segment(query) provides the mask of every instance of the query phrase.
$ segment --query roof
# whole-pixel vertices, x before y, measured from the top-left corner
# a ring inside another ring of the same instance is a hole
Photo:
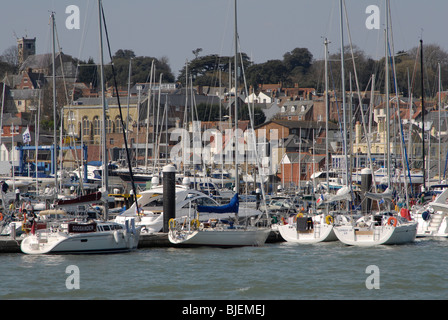
[[[258,129],[271,123],[274,123],[287,128],[292,129],[306,128],[313,129],[318,129],[325,128],[325,123],[323,122],[308,121],[296,120],[272,120],[267,122],[266,122],[256,127],[255,129]],[[328,126],[330,130],[338,130],[339,126],[334,123],[330,122],[329,121]]]

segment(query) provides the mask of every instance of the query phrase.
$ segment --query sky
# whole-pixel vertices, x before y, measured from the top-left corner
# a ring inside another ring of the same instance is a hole
[[[105,14],[112,54],[119,49],[133,50],[137,56],[166,57],[175,76],[187,61],[194,58],[192,51],[202,47],[201,55],[216,54],[231,57],[234,53],[234,0],[102,0]],[[282,59],[284,54],[296,48],[308,48],[316,60],[324,58],[324,38],[328,38],[330,54],[339,52],[341,44],[339,0],[238,0],[237,18],[240,51],[245,52],[255,64],[275,59]],[[50,12],[55,12],[57,37],[63,52],[85,61],[90,57],[99,62],[98,0],[15,0],[3,5],[0,15],[0,54],[10,47],[16,45],[16,39],[21,37],[36,38],[36,54],[51,52]],[[421,38],[425,44],[437,44],[448,52],[447,24],[448,0],[391,0],[391,24],[395,52],[417,47]],[[349,45],[350,41],[375,60],[384,56],[384,31],[386,23],[385,0],[344,0],[347,14],[344,18],[344,44]],[[379,19],[379,29],[368,29],[365,22],[372,17],[373,12],[365,10],[372,5],[378,7]],[[74,5],[79,9],[79,28],[70,28],[76,20],[73,11],[66,12],[67,8]],[[104,51],[105,62],[109,61],[107,50]]]

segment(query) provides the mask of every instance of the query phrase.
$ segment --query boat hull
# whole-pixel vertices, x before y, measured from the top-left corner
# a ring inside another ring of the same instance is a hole
[[[21,247],[22,252],[29,254],[78,254],[101,253],[114,253],[127,252],[136,248],[138,244],[139,232],[135,234],[129,233],[121,230],[117,230],[113,232],[100,232],[73,234],[59,233],[48,233],[50,234],[38,233],[35,235],[31,235],[22,240]]]
[[[189,232],[182,232],[170,231],[168,235],[170,242],[177,245],[200,246],[230,247],[251,246],[262,246],[265,242],[270,233],[270,228],[239,229],[211,228],[201,228],[201,229]]]
[[[415,240],[417,231],[417,223],[408,223],[410,224],[401,225],[395,227],[391,225],[378,226],[368,230],[352,226],[339,226],[333,227],[338,240],[347,245],[360,246],[391,245],[397,245],[410,243]]]
[[[314,229],[309,232],[297,232],[297,227],[293,224],[288,224],[284,225],[279,225],[278,230],[283,239],[288,242],[297,243],[309,244],[323,242],[329,242],[338,240],[334,231],[333,225],[323,224],[319,226],[315,225]]]

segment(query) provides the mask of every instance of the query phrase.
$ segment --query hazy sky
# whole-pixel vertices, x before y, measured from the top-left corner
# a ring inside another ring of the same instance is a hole
[[[131,49],[139,56],[167,57],[175,76],[187,60],[195,58],[191,50],[202,48],[201,54],[233,55],[234,0],[102,0],[113,54],[117,49]],[[297,47],[309,48],[315,59],[323,59],[323,38],[327,37],[331,43],[329,49],[332,54],[340,49],[340,25],[339,0],[238,0],[238,27],[241,50],[250,56],[256,64],[273,59],[283,59],[283,54]],[[97,0],[16,0],[3,3],[0,13],[0,54],[7,48],[16,44],[16,37],[37,37],[37,54],[51,52],[51,37],[49,19],[51,10],[55,12],[59,43],[64,53],[83,59],[92,58],[99,61]],[[425,44],[436,43],[448,52],[447,24],[448,0],[391,0],[393,38],[395,51],[412,49],[422,37]],[[345,0],[352,42],[374,59],[384,55],[385,0]],[[365,11],[369,5],[377,5],[380,11],[380,28],[369,30],[365,24],[370,14]],[[65,8],[75,4],[80,10],[80,29],[70,29],[66,28],[66,20],[70,15]],[[344,21],[345,45],[349,44],[347,27]],[[105,56],[107,62],[107,50]]]

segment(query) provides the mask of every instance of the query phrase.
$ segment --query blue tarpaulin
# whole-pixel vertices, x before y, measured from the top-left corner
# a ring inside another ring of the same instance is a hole
[[[198,205],[198,207],[197,208],[198,212],[219,213],[238,213],[239,207],[239,201],[238,194],[235,194],[231,200],[230,203],[222,206],[204,206]]]

